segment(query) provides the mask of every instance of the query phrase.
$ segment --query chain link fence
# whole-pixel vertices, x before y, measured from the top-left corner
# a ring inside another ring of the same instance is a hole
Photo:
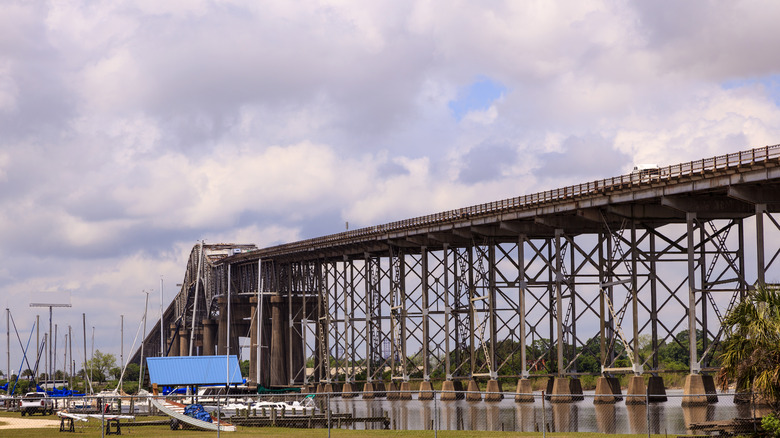
[[[174,396],[162,397],[105,395],[52,399],[51,411],[44,405],[41,409],[21,408],[19,397],[0,401],[0,435],[5,435],[2,430],[44,428],[52,433],[82,432],[90,436],[139,434],[141,429],[155,431],[153,435],[163,435],[172,430],[198,428],[218,435],[236,430],[245,432],[260,427],[281,427],[311,430],[309,436],[337,436],[344,430],[372,430],[385,429],[430,431],[431,436],[454,430],[522,432],[537,432],[540,436],[558,432],[591,432],[605,434],[664,435],[751,434],[760,428],[760,418],[771,410],[750,395],[726,393],[696,395],[707,402],[689,405],[690,396],[684,396],[680,390],[668,390],[664,400],[654,400],[654,396],[618,397],[614,403],[600,403],[595,394],[550,396],[540,392],[529,394],[503,393],[503,400],[484,401],[485,393],[448,393],[434,390],[432,399],[421,400],[418,392],[388,392],[377,398],[364,399],[362,393],[341,393],[235,396]],[[481,399],[467,402],[466,395]],[[207,421],[192,419],[198,417]]]

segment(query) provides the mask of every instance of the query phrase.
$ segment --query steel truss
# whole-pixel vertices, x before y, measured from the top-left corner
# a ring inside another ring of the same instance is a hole
[[[663,373],[658,349],[671,342],[688,349],[691,336],[702,338],[691,369],[707,371],[721,336],[721,319],[751,287],[745,272],[745,228],[743,219],[699,220],[690,213],[686,225],[654,226],[628,220],[594,234],[569,235],[557,228],[552,237],[534,238],[521,234],[512,242],[481,236],[462,246],[387,247],[384,252],[364,253],[362,257],[287,264],[276,262],[276,276],[288,282],[290,341],[297,336],[312,369],[289,370],[291,383],[330,382],[369,382],[387,379],[405,381],[414,380],[581,375],[577,361],[585,352],[600,356],[601,373]],[[292,297],[314,302],[314,312],[307,315]],[[675,336],[688,328],[692,301],[695,335]],[[774,231],[780,231],[776,218],[765,213]],[[777,262],[777,251],[765,263],[766,268]]]

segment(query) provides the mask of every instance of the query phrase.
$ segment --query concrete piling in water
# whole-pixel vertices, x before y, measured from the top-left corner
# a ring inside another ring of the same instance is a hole
[[[398,388],[394,382],[390,381],[386,386],[387,390],[387,400],[398,400]]]
[[[532,383],[530,379],[524,378],[518,380],[516,389],[515,402],[520,403],[532,403],[534,402]]]
[[[354,392],[354,388],[352,383],[350,382],[345,382],[342,388],[342,398],[352,398],[357,396],[357,393]]]
[[[372,382],[367,382],[364,384],[362,398],[365,399],[373,399],[375,398],[374,387]]]
[[[705,394],[707,394],[707,402],[711,404],[718,402],[717,391],[715,384],[714,379],[712,375],[702,375],[703,382],[705,390]]]
[[[707,404],[707,396],[705,395],[705,388],[703,376],[700,374],[690,374],[685,378],[682,406],[702,406]]]
[[[487,384],[485,395],[485,402],[494,402],[502,400],[504,397],[501,385],[496,379],[490,379]]]
[[[643,376],[634,375],[629,377],[628,387],[626,401],[625,400],[626,405],[634,405],[645,404],[647,401],[647,392]]]
[[[479,386],[475,379],[470,379],[468,385],[467,390],[466,397],[465,397],[467,401],[482,401],[482,395]]]
[[[600,376],[597,381],[594,402],[594,404],[613,404],[622,399],[622,393],[619,381],[616,377],[610,377]]]
[[[412,396],[410,387],[410,383],[408,381],[400,382],[398,398],[400,400],[412,400]]]
[[[441,401],[452,401],[464,398],[463,389],[462,383],[460,381],[446,380],[442,383],[442,388]]]
[[[660,402],[664,402],[668,400],[666,393],[665,388],[662,377],[658,376],[650,376],[648,383],[649,402],[653,403]]]
[[[434,396],[432,385],[430,381],[424,381],[420,383],[420,388],[418,396],[418,400],[433,400]]]
[[[569,403],[583,398],[581,384],[579,379],[574,379],[558,377],[553,380],[552,394],[550,401],[553,403]]]

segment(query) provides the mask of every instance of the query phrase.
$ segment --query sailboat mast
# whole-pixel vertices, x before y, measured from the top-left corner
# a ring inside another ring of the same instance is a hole
[[[230,382],[229,359],[230,352],[231,320],[231,266],[232,265],[228,264],[228,271],[227,275],[228,279],[227,292],[227,320],[226,361],[226,378],[227,376],[226,384],[229,388]]]
[[[9,383],[11,378],[10,359],[10,309],[6,307],[7,331],[7,380]]]
[[[149,294],[148,292],[144,291],[146,294],[145,309],[143,319],[143,333],[141,345],[141,351],[139,381],[139,390],[141,389],[144,376],[144,351],[146,332],[146,326],[148,306]]]
[[[165,345],[164,337],[163,322],[164,317],[163,312],[163,279],[161,275],[160,282],[160,357],[164,357],[165,355],[164,351]]]

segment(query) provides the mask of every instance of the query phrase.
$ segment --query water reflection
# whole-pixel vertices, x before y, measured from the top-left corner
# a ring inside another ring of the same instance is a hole
[[[370,400],[334,398],[330,400],[334,413],[348,413],[356,417],[388,418],[392,429],[429,430],[435,427],[444,430],[479,430],[531,432],[539,432],[543,428],[552,432],[595,432],[607,434],[624,433],[645,434],[649,431],[653,434],[684,434],[693,432],[691,424],[715,420],[726,420],[737,417],[748,418],[754,413],[750,404],[736,404],[724,395],[719,395],[720,401],[717,405],[681,407],[682,398],[671,393],[668,402],[626,406],[624,402],[594,405],[592,396],[574,403],[545,403],[544,408],[540,397],[535,403],[515,403],[512,396],[498,402],[470,402],[463,400],[448,401],[434,400],[427,401],[413,400],[408,401],[379,399]],[[377,429],[382,427],[381,423],[365,423],[359,422],[353,428]]]
[[[552,432],[578,432],[578,423],[579,403],[552,403],[552,414],[553,418],[552,427]]]
[[[594,404],[597,427],[598,427],[598,432],[605,434],[612,434],[616,433],[616,411],[617,407],[613,404]]]
[[[683,406],[682,409],[686,428],[689,433],[692,433],[696,430],[695,425],[706,421],[712,421],[714,417],[715,406],[711,405],[703,405],[701,406]]]
[[[497,403],[490,403],[486,404],[486,416],[485,414],[486,422],[486,430],[496,431],[503,430],[504,425],[500,422],[499,409]]]
[[[647,433],[647,406],[643,404],[632,404],[625,406],[627,410],[628,414],[630,433],[639,434],[643,434]]]
[[[515,411],[515,422],[516,426],[514,429],[515,431],[528,432],[539,431],[536,427],[536,410],[533,405],[525,403],[516,404]]]

